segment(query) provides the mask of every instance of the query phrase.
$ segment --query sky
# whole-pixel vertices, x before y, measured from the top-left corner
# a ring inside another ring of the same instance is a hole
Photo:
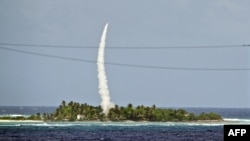
[[[231,0],[127,0],[25,0],[0,0],[0,106],[58,106],[62,100],[99,105],[101,101],[98,91],[97,66],[96,64],[98,47],[103,29],[106,23],[109,23],[105,51],[106,71],[112,103],[125,106],[129,103],[136,105],[143,105],[150,106],[154,104],[159,107],[238,107],[243,108],[250,107],[250,56],[250,46],[243,46],[250,44],[250,17],[249,0],[237,1]],[[115,63],[121,65],[111,65]]]

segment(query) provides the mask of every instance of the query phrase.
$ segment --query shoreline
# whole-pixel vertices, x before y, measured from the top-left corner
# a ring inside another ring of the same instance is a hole
[[[2,120],[1,118],[0,122],[0,126],[8,123],[25,123],[30,124],[34,123],[37,124],[42,123],[49,124],[53,125],[54,123],[56,124],[60,123],[61,124],[83,124],[83,126],[86,122],[86,124],[90,123],[97,124],[102,124],[102,123],[106,124],[110,124],[112,125],[118,123],[116,124],[120,124],[122,123],[130,125],[137,124],[141,124],[143,125],[148,124],[152,125],[157,124],[155,125],[162,124],[174,124],[178,125],[182,124],[193,125],[202,125],[206,126],[211,125],[218,125],[237,124],[250,124],[250,118],[248,122],[247,122],[239,120],[238,121],[232,120],[213,120],[195,121],[179,121],[181,122],[171,121],[133,121],[128,120],[124,121],[102,121],[98,120],[82,121],[52,121],[34,120]]]
[[[217,120],[205,120],[189,121],[148,121],[144,120],[138,121],[128,120],[114,121],[106,120],[108,121],[93,120],[77,121],[79,120],[73,121],[53,121],[37,120],[17,120],[5,119],[7,120],[3,119],[0,119],[0,122],[37,122],[41,123],[42,122],[50,123],[63,122],[61,123],[66,122],[70,122],[68,123],[73,122],[71,123],[78,122],[92,122],[109,123],[116,123],[120,122],[129,123],[145,123],[149,122],[156,123],[158,122],[163,123],[216,123],[227,122],[231,122],[233,121]]]

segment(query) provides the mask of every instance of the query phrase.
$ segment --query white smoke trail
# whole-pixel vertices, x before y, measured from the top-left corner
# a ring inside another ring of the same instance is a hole
[[[106,74],[105,70],[104,61],[104,54],[105,44],[106,36],[108,25],[108,23],[107,22],[102,33],[101,40],[99,46],[97,62],[98,75],[99,83],[99,93],[101,97],[101,106],[105,115],[107,115],[109,111],[109,109],[114,107],[114,105],[110,100],[109,90],[108,87]]]

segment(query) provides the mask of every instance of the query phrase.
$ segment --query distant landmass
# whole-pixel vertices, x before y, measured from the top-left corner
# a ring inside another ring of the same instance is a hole
[[[223,121],[222,117],[218,114],[213,112],[207,113],[202,113],[195,115],[194,113],[188,112],[183,109],[174,109],[158,108],[154,105],[150,106],[150,107],[142,105],[134,107],[132,104],[128,104],[126,107],[115,105],[115,107],[110,109],[109,110],[108,114],[103,114],[101,106],[93,106],[86,103],[82,104],[75,102],[71,101],[68,103],[62,101],[58,108],[52,113],[39,113],[26,117],[19,116],[15,117],[0,117],[0,119],[13,120],[32,120],[55,121],[129,121],[127,120],[136,121],[155,121],[168,122],[166,121],[174,122],[197,121]]]

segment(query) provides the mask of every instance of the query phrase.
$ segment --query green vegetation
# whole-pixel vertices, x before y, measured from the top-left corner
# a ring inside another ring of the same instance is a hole
[[[1,120],[25,120],[28,119],[22,116],[11,117],[9,116],[2,116],[4,117],[0,117]]]
[[[33,120],[56,121],[90,121],[94,120],[103,121],[124,121],[128,120],[135,121],[159,121],[164,122],[169,121],[174,122],[197,121],[221,121],[222,117],[215,113],[202,113],[198,115],[188,112],[183,109],[172,109],[156,108],[155,104],[150,107],[144,106],[142,105],[134,107],[132,104],[128,104],[126,107],[115,105],[115,107],[110,109],[108,115],[103,114],[100,106],[92,106],[85,103],[81,104],[71,101],[67,103],[64,100],[53,113],[44,113],[42,114],[38,113],[29,117],[0,117],[0,119],[19,120]]]
[[[67,104],[65,101],[62,101],[61,105],[57,108],[55,112],[51,114],[46,114],[41,118],[45,120],[56,121],[88,121],[92,120],[107,121],[124,121],[128,120],[137,121],[171,121],[175,122],[186,121],[214,120],[218,121],[223,120],[221,116],[215,113],[202,113],[198,115],[193,114],[195,113],[190,113],[186,111],[183,109],[169,109],[157,108],[154,104],[150,107],[141,105],[139,106],[134,107],[132,104],[128,104],[126,107],[115,105],[115,107],[110,109],[108,115],[104,115],[100,106],[95,107],[87,104],[80,104],[72,101]]]

